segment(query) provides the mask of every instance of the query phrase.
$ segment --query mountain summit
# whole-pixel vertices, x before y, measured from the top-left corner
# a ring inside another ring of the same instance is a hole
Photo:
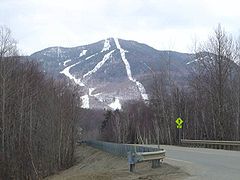
[[[191,59],[191,55],[187,54],[170,51],[159,51],[147,45],[132,41],[124,40],[116,38],[109,38],[92,44],[70,48],[58,47],[50,47],[35,53],[30,56],[42,64],[45,72],[51,72],[55,77],[66,78],[72,80],[76,84],[82,87],[83,91],[82,99],[83,103],[82,108],[102,108],[121,109],[122,104],[126,101],[140,99],[147,101],[149,98],[149,93],[153,75],[162,71],[168,64],[169,70],[173,73],[176,80],[180,77],[186,77],[187,73],[187,67]]]

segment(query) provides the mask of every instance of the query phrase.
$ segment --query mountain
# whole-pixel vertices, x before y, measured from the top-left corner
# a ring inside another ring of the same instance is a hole
[[[42,64],[44,71],[50,73],[57,78],[66,78],[70,79],[76,84],[82,87],[82,99],[84,108],[105,108],[120,109],[122,104],[126,101],[139,99],[148,100],[154,73],[158,74],[167,68],[169,68],[174,80],[178,83],[183,85],[188,75],[188,68],[191,62],[193,55],[171,51],[159,51],[145,44],[142,44],[135,41],[126,40],[115,38],[109,38],[92,44],[70,48],[60,47],[50,47],[32,54],[31,57]]]

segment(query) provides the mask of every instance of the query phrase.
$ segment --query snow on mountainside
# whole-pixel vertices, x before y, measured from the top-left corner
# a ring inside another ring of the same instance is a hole
[[[124,102],[128,100],[142,99],[147,101],[149,98],[149,94],[153,77],[153,75],[163,71],[165,67],[168,67],[172,73],[175,80],[179,83],[183,83],[188,73],[187,72],[188,65],[191,60],[191,55],[169,51],[159,51],[149,46],[133,41],[129,41],[116,38],[109,38],[92,44],[70,48],[58,47],[51,47],[32,54],[31,57],[42,64],[45,71],[51,73],[57,78],[67,78],[82,88],[82,108],[102,108],[121,109]]]
[[[136,83],[137,86],[141,94],[143,100],[148,100],[148,94],[147,96],[146,91],[143,85],[138,81],[132,77],[131,69],[128,61],[125,56],[125,50],[121,48],[121,47],[117,38],[114,38],[115,43],[117,47],[120,51],[121,55],[121,57],[126,67],[126,70],[129,80],[135,83]]]

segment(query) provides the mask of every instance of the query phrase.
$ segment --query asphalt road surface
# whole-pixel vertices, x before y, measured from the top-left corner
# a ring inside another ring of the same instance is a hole
[[[167,158],[165,160],[167,163],[175,165],[180,167],[190,175],[188,179],[194,180],[198,179],[205,180],[240,180],[240,151],[232,151],[212,149],[200,148],[192,148],[172,146],[167,146],[163,145],[159,147],[166,150],[166,154]]]

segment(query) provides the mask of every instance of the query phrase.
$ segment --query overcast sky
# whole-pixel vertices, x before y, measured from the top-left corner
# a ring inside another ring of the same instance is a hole
[[[240,13],[238,0],[136,0],[0,0],[0,25],[4,25],[8,27],[12,30],[13,37],[18,41],[18,45],[21,53],[26,55],[50,46],[60,46],[69,47],[83,45],[95,42],[110,37],[117,37],[129,40],[135,40],[139,42],[145,43],[157,49],[162,50],[170,49],[182,52],[190,52],[194,39],[201,41],[207,39],[219,22],[224,26],[225,30],[235,35],[240,32]]]

